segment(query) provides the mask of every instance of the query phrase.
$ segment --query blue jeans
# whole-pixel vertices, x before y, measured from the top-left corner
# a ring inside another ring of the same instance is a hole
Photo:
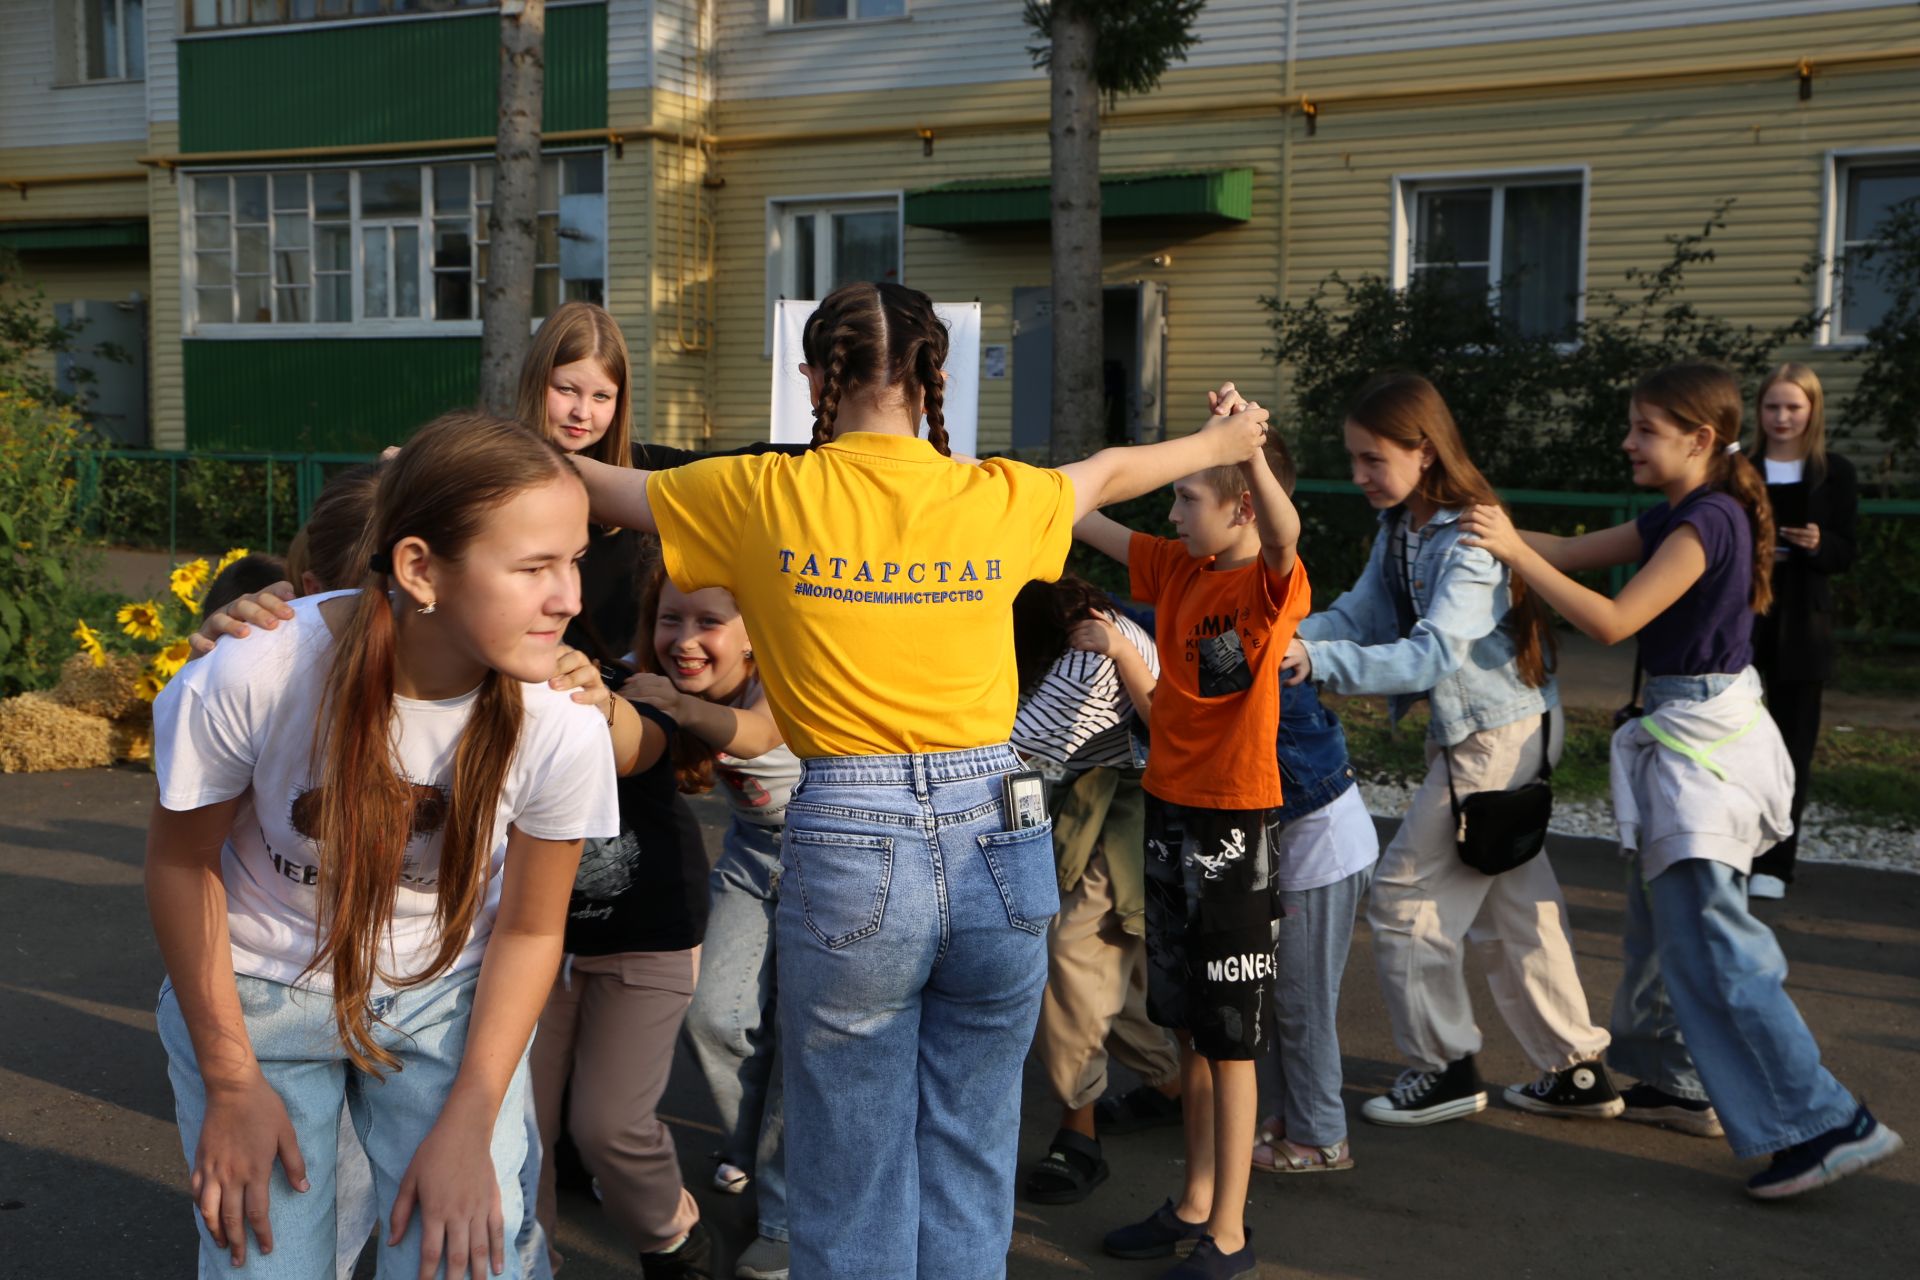
[[[746,822],[735,816],[725,834],[723,851],[710,876],[710,908],[700,978],[684,1025],[689,1043],[714,1099],[722,1131],[721,1159],[755,1175],[759,1234],[778,1241],[788,1239],[782,1080],[775,1068],[778,1049],[774,930],[781,860],[781,827]]]
[[[1650,714],[1663,704],[1672,701],[1685,701],[1696,702],[1709,700],[1721,693],[1738,681],[1740,673],[1712,673],[1691,676],[1679,675],[1652,677],[1646,680],[1641,692],[1641,699],[1645,712]]]
[[[1768,1154],[1823,1133],[1850,1120],[1858,1104],[1820,1062],[1819,1048],[1784,986],[1786,960],[1772,932],[1748,912],[1744,876],[1729,866],[1702,858],[1677,863],[1647,883],[1641,879],[1637,859],[1628,872],[1624,973],[1613,1006],[1609,1065],[1682,1098],[1712,1100],[1735,1154],[1743,1159]]]
[[[1012,1227],[1022,1065],[1033,1036],[1047,973],[1045,933],[1059,903],[1049,825],[1008,832],[1001,779],[1020,766],[1010,747],[998,746],[935,754],[809,759],[786,815],[783,875],[776,923],[789,1168],[807,1172],[788,1185],[793,1280],[982,1280],[1003,1276]]]
[[[247,1034],[265,1079],[284,1102],[306,1165],[311,1189],[296,1194],[276,1160],[269,1196],[275,1251],[263,1256],[251,1238],[244,1268],[234,1269],[195,1211],[202,1276],[282,1277],[317,1280],[335,1275],[338,1122],[343,1099],[371,1164],[379,1218],[378,1275],[412,1279],[420,1267],[421,1215],[416,1211],[399,1246],[388,1246],[385,1227],[401,1181],[419,1146],[438,1118],[463,1057],[478,967],[372,999],[376,1040],[399,1059],[403,1069],[376,1078],[351,1067],[337,1037],[330,995],[249,976],[235,976]],[[514,1247],[523,1211],[518,1175],[526,1156],[525,1096],[528,1071],[523,1058],[502,1103],[491,1141],[491,1157],[500,1191],[507,1251],[505,1275],[519,1280],[521,1273]],[[191,1167],[205,1115],[206,1097],[189,1033],[169,981],[161,989],[156,1019],[166,1052],[184,1153]]]

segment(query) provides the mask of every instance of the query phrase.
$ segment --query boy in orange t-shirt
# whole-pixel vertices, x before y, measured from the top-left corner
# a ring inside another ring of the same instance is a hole
[[[1133,532],[1096,513],[1078,523],[1074,534],[1129,567],[1133,597],[1154,605],[1162,672],[1150,711],[1151,746],[1146,774],[1148,1014],[1180,1033],[1187,1153],[1184,1192],[1145,1220],[1108,1234],[1107,1252],[1126,1259],[1170,1256],[1192,1243],[1193,1251],[1164,1280],[1208,1280],[1254,1274],[1255,1260],[1243,1217],[1257,1117],[1256,1057],[1270,1044],[1275,1021],[1272,993],[1277,916],[1273,848],[1282,788],[1274,748],[1280,717],[1278,662],[1311,606],[1308,578],[1295,553],[1300,520],[1287,495],[1293,468],[1276,437],[1247,463],[1195,473],[1177,482],[1170,518],[1180,536],[1169,540]],[[1245,404],[1229,385],[1213,395],[1217,412]]]

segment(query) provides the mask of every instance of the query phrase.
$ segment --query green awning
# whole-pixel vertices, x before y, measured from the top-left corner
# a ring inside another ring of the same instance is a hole
[[[148,243],[148,227],[145,219],[107,222],[82,222],[27,224],[11,224],[0,222],[0,247],[19,252],[100,248],[144,248]]]
[[[1103,220],[1151,218],[1212,222],[1246,222],[1252,217],[1253,172],[1249,167],[1211,170],[1172,170],[1104,175],[1101,182]],[[1048,222],[1050,217],[1050,178],[1039,176],[1027,178],[969,179],[906,193],[905,222],[910,225],[955,231]]]

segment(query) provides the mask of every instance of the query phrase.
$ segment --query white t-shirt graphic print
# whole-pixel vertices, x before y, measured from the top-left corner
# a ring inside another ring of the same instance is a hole
[[[277,628],[222,642],[212,654],[182,670],[154,703],[155,764],[163,807],[181,812],[245,795],[222,853],[234,972],[321,990],[330,990],[332,976],[322,970],[300,977],[315,954],[319,849],[300,829],[309,825],[301,799],[311,788],[312,745],[334,641],[318,605],[336,594],[294,601],[294,617]],[[479,964],[498,909],[509,823],[535,838],[560,840],[619,834],[611,741],[600,712],[542,684],[526,684],[522,733],[497,806],[488,890],[453,972]],[[388,975],[417,975],[437,952],[435,883],[446,804],[457,742],[478,696],[475,692],[439,702],[397,699],[393,727],[395,761],[417,790],[416,819],[381,968]]]

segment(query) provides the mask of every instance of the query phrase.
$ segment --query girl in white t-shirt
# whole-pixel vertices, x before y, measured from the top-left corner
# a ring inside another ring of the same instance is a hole
[[[717,780],[733,811],[721,854],[708,880],[710,905],[701,976],[686,1018],[687,1037],[715,1100],[722,1128],[714,1187],[736,1195],[757,1179],[757,1236],[738,1261],[741,1274],[780,1274],[788,1268],[784,1126],[780,1081],[774,1070],[777,1042],[774,929],[785,809],[802,767],[773,720],[738,605],[730,591],[716,587],[683,594],[657,566],[640,592],[640,626],[634,647],[641,671],[622,690],[671,716],[682,727],[674,746],[682,791],[706,791]]]
[[[169,973],[158,1012],[200,1224],[202,1269],[220,1267],[223,1253],[247,1275],[329,1276],[334,1259],[334,1128],[344,1098],[371,1159],[383,1221],[381,1275],[504,1267],[523,1210],[515,1176],[525,1155],[523,1051],[553,974],[582,837],[616,834],[612,747],[601,713],[548,686],[560,633],[580,601],[575,562],[586,544],[586,498],[557,449],[508,421],[459,412],[427,425],[383,472],[365,550],[368,574],[361,590],[299,600],[288,621],[184,669],[155,704],[155,760],[161,792],[150,823],[146,879],[155,932]]]

